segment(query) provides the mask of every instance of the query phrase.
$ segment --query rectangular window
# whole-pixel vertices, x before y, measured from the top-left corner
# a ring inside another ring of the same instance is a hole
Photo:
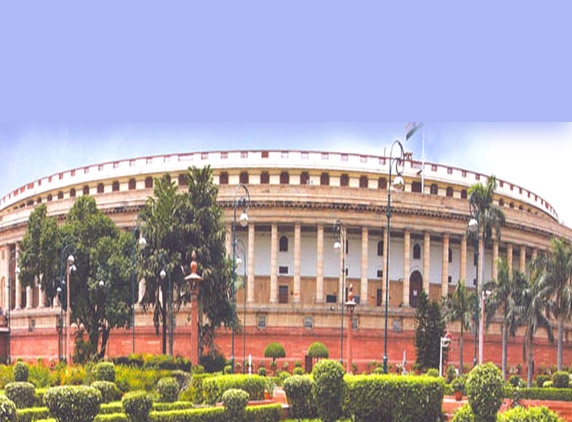
[[[326,297],[326,303],[337,303],[337,295],[333,294],[327,294]]]
[[[381,306],[382,302],[382,297],[383,297],[382,293],[382,289],[377,289],[376,294],[376,306],[379,307]]]
[[[266,315],[257,315],[257,328],[259,329],[263,329],[267,327]]]
[[[383,278],[383,271],[382,269],[378,269],[376,273],[378,279],[379,277],[380,279]]]
[[[287,266],[279,266],[279,274],[285,275],[288,274],[289,267]]]
[[[313,327],[313,317],[311,316],[305,316],[304,321],[304,328],[307,329],[312,329]]]
[[[279,292],[278,303],[283,304],[284,304],[288,303],[288,299],[289,289],[287,285],[283,285],[279,286]]]

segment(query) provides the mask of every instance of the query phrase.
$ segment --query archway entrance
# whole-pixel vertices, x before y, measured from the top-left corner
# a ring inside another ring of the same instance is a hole
[[[412,273],[410,277],[409,288],[409,302],[411,307],[416,308],[418,307],[419,297],[422,287],[422,276],[420,272],[416,270]]]

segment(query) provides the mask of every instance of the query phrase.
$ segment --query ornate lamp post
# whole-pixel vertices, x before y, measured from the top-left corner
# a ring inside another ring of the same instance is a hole
[[[200,290],[200,283],[204,279],[196,273],[197,269],[196,252],[193,250],[191,263],[190,265],[191,273],[184,278],[190,283],[191,297],[191,355],[191,365],[198,365],[199,361],[199,355],[198,350],[199,340],[198,317],[198,297]]]
[[[235,361],[235,325],[236,311],[235,292],[236,270],[236,234],[237,212],[237,208],[242,208],[242,212],[240,216],[240,224],[242,227],[246,227],[248,223],[248,217],[247,213],[250,207],[250,194],[246,184],[239,184],[235,192],[234,199],[234,209],[232,229],[232,245],[233,249],[232,264],[233,265],[232,272],[231,297],[232,307],[232,316],[231,325],[232,329],[231,340],[231,373],[234,373]]]
[[[475,240],[474,244],[476,260],[476,272],[475,295],[475,312],[474,319],[475,323],[474,344],[474,351],[473,366],[477,366],[477,349],[480,350],[479,341],[479,330],[477,326],[477,322],[479,319],[479,276],[480,246],[479,210],[478,206],[469,199],[469,209],[471,217],[468,224],[468,228],[469,232],[474,234]]]
[[[493,293],[488,290],[481,290],[481,313],[479,323],[479,358],[478,363],[482,365],[483,359],[484,334],[485,307],[485,300]]]
[[[68,244],[62,249],[61,254],[61,259],[60,263],[63,270],[63,267],[62,263],[69,250],[69,253],[66,260],[66,276],[65,280],[66,288],[66,362],[68,365],[72,364],[71,347],[71,342],[70,338],[71,334],[70,326],[71,322],[70,279],[71,273],[76,271],[76,266],[74,265],[75,259],[72,253],[74,249],[72,245]],[[61,282],[64,282],[63,277],[60,277]]]
[[[340,250],[341,258],[341,268],[340,272],[341,282],[341,290],[339,295],[340,311],[340,364],[343,364],[343,346],[344,316],[345,294],[345,284],[346,266],[345,262],[347,249],[346,244],[346,232],[344,224],[339,220],[335,220],[333,227],[333,232],[335,240],[334,249]]]
[[[353,284],[349,284],[348,300],[345,304],[348,310],[348,333],[347,356],[348,356],[347,360],[348,364],[347,373],[352,375],[353,371],[353,347],[352,343],[353,335],[353,315],[355,308],[357,304],[354,299],[353,288]]]
[[[404,182],[402,175],[404,168],[404,151],[403,146],[399,140],[395,140],[392,145],[389,158],[389,170],[387,210],[386,212],[387,220],[387,245],[385,273],[385,308],[384,331],[384,344],[383,367],[384,374],[387,374],[388,370],[387,342],[388,336],[388,300],[389,282],[390,274],[389,270],[390,258],[390,242],[391,234],[390,230],[391,208],[391,192],[392,188],[398,191],[404,190]],[[395,165],[397,175],[392,186],[392,168]],[[397,151],[398,155],[394,157],[393,151],[396,146],[398,147]]]
[[[164,255],[160,255],[159,259],[163,266],[160,272],[160,277],[163,281],[168,276],[168,286],[167,309],[167,315],[168,337],[168,352],[170,356],[173,356],[173,336],[174,322],[172,309],[173,299],[173,289],[171,275],[171,271],[169,267],[165,261]]]
[[[241,239],[237,239],[237,251],[238,257],[236,261],[238,265],[242,265],[244,270],[243,279],[244,286],[243,287],[244,291],[243,306],[243,325],[242,329],[243,333],[243,361],[242,363],[243,373],[245,373],[246,367],[246,316],[247,282],[247,257],[246,248],[244,244]]]
[[[135,286],[136,270],[135,261],[137,248],[138,244],[140,248],[144,248],[147,243],[145,239],[141,234],[141,231],[137,225],[133,230],[133,237],[132,260],[132,277],[131,288],[132,298],[131,317],[132,339],[132,353],[135,353],[135,309],[136,303]]]

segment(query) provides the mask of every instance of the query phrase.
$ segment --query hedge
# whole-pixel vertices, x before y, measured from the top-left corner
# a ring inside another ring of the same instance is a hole
[[[554,388],[545,387],[543,388],[534,387],[526,388],[516,388],[508,386],[504,386],[504,398],[514,399],[516,393],[520,399],[544,400],[553,401],[572,401],[572,389]]]
[[[204,401],[208,404],[214,404],[222,401],[222,394],[227,390],[232,388],[241,389],[247,392],[250,400],[263,400],[266,386],[266,378],[255,375],[222,375],[214,377],[203,379],[202,385]]]
[[[28,422],[35,421],[39,419],[45,419],[50,417],[49,409],[46,407],[32,407],[34,408],[19,409],[16,411],[17,417],[17,422]]]
[[[422,420],[436,420],[440,417],[444,393],[444,381],[440,378],[423,376],[383,375],[363,375],[351,376],[347,375],[345,379],[346,385],[343,402],[345,407],[344,413],[352,416],[357,421],[384,420],[382,421],[416,422]]]

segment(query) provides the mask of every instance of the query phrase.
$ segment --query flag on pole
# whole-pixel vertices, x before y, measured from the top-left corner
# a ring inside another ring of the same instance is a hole
[[[406,141],[412,137],[415,133],[418,130],[423,127],[423,123],[421,122],[408,122],[405,127],[406,136],[405,139]]]

